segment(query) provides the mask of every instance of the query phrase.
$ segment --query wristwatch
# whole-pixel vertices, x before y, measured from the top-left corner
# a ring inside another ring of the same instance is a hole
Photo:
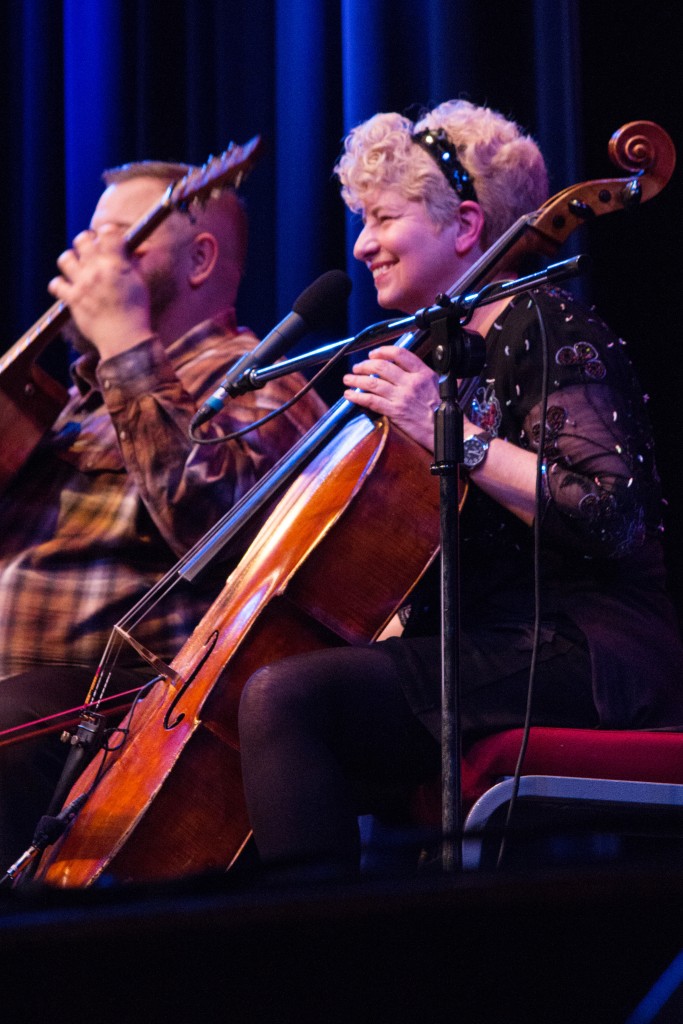
[[[482,430],[464,439],[463,446],[463,466],[469,471],[481,465],[486,458],[489,449],[490,443],[494,435],[490,432],[486,430]]]

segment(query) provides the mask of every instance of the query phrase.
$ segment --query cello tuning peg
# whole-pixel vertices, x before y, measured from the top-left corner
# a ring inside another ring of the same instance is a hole
[[[581,220],[585,222],[592,220],[595,216],[595,213],[591,206],[580,200],[574,199],[568,204],[572,213]]]
[[[625,209],[632,209],[639,205],[642,197],[642,188],[640,182],[636,177],[627,183],[622,190],[621,195],[622,202]]]

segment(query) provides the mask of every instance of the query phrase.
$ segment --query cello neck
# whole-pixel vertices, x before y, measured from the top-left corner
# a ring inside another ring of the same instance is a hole
[[[330,409],[308,433],[295,444],[285,456],[268,471],[255,487],[220,520],[181,561],[171,572],[191,582],[235,536],[247,521],[274,498],[281,488],[294,476],[352,415],[360,415],[358,407],[343,397]],[[498,267],[501,251],[505,251],[525,231],[527,217],[520,219],[453,287],[453,291],[473,288]],[[402,347],[415,349],[429,336],[429,330],[419,330],[402,335],[395,343]],[[133,612],[140,611],[137,605]]]
[[[648,121],[627,123],[611,137],[608,154],[615,165],[629,172],[629,177],[594,180],[570,186],[549,199],[536,211],[522,216],[498,238],[449,290],[449,295],[466,294],[484,285],[496,274],[516,265],[521,257],[530,251],[552,256],[577,227],[598,216],[626,209],[656,196],[669,181],[675,165],[675,150],[671,138],[660,126]],[[159,589],[171,585],[180,577],[192,580],[201,570],[278,491],[347,420],[359,409],[346,399],[340,399],[304,437],[210,530],[123,620],[122,624],[142,613]],[[426,329],[404,334],[393,343],[419,352],[429,333]]]
[[[629,177],[592,180],[570,186],[547,200],[536,210],[517,219],[449,289],[448,296],[468,294],[487,283],[497,274],[515,267],[526,254],[535,252],[551,257],[577,227],[598,216],[626,209],[656,196],[667,183],[675,167],[675,150],[671,139],[661,127],[651,122],[629,122],[613,134],[609,146],[609,155],[615,165],[629,172]],[[283,483],[302,467],[315,451],[358,409],[346,399],[341,399],[321,420],[224,518],[186,557],[178,568],[178,575],[192,579],[220,548],[229,542],[252,513],[264,506]],[[429,334],[427,329],[402,334],[393,344],[421,353]],[[470,388],[477,381],[468,381]]]

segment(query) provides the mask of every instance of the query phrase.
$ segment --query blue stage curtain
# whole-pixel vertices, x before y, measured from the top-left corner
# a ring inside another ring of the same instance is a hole
[[[354,280],[348,327],[357,329],[379,316],[370,282],[350,256],[357,225],[345,214],[331,173],[346,130],[378,110],[394,109],[416,116],[422,108],[459,94],[500,107],[536,134],[555,165],[554,177],[563,184],[576,176],[580,119],[575,48],[561,62],[549,56],[544,40],[567,33],[578,36],[577,5],[570,0],[497,6],[493,14],[477,0],[349,0],[323,4],[316,0],[170,0],[162,4],[149,0],[29,0],[6,13],[7,30],[2,41],[2,74],[9,103],[3,115],[10,191],[4,194],[3,240],[20,254],[5,302],[7,344],[42,312],[46,285],[59,252],[88,221],[104,167],[145,156],[200,162],[224,149],[231,139],[242,142],[259,132],[267,140],[267,154],[245,187],[252,223],[252,251],[240,309],[243,319],[262,332],[287,311],[297,294],[319,274],[333,266],[347,266]]]
[[[29,0],[8,10],[0,46],[0,80],[5,100],[0,118],[6,156],[1,225],[5,250],[13,253],[13,277],[4,298],[6,345],[40,313],[57,254],[87,222],[100,188],[99,174],[105,166],[147,156],[198,162],[260,132],[267,142],[267,154],[244,188],[251,211],[252,251],[240,309],[244,320],[262,332],[286,312],[295,297],[314,277],[333,266],[347,266],[354,280],[348,327],[355,330],[378,316],[371,284],[350,254],[358,225],[344,213],[331,172],[345,131],[376,111],[394,109],[416,116],[421,109],[456,95],[487,103],[514,117],[538,138],[549,162],[553,192],[583,177],[609,173],[605,149],[610,134],[622,121],[675,110],[675,91],[649,71],[656,64],[664,76],[677,73],[666,64],[669,25],[665,15],[628,27],[627,19],[608,21],[607,4],[577,0],[535,0],[506,6],[469,0],[224,0],[56,0]]]
[[[118,0],[27,0],[7,6],[0,38],[0,136],[3,142],[4,173],[0,190],[0,238],[6,255],[2,299],[5,350],[50,305],[46,284],[55,271],[55,259],[87,221],[100,190],[103,167],[146,157],[201,163],[228,145],[262,134],[268,151],[243,187],[251,217],[252,250],[238,310],[241,321],[264,333],[279,320],[305,285],[331,267],[347,268],[354,281],[347,323],[338,325],[341,337],[381,318],[369,277],[350,255],[358,225],[345,212],[331,173],[346,130],[379,110],[398,110],[413,116],[447,98],[461,96],[496,107],[537,136],[549,164],[552,193],[583,179],[613,175],[606,153],[609,135],[624,122],[643,118],[660,122],[683,145],[680,118],[681,71],[675,5],[653,5],[636,18],[607,0],[525,0],[510,5],[474,0]],[[681,184],[676,176],[663,195],[632,216],[602,217],[588,240],[577,235],[570,247],[595,254],[594,269],[584,286],[620,332],[633,341],[633,353],[652,399],[651,409],[660,443],[660,465],[675,495],[682,490],[676,445],[671,444],[672,408],[679,400],[675,382],[680,343],[671,328],[680,316],[674,304],[681,288]]]

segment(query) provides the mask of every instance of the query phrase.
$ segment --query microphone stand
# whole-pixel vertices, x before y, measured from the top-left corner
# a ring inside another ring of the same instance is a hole
[[[461,764],[462,750],[460,720],[460,532],[459,483],[463,452],[463,411],[458,402],[458,379],[479,376],[487,362],[484,341],[480,336],[464,330],[463,324],[475,306],[497,300],[507,294],[518,294],[533,287],[578,274],[586,265],[585,257],[576,257],[515,281],[489,284],[476,295],[463,298],[438,297],[437,302],[445,307],[442,318],[431,316],[430,328],[433,366],[439,375],[440,404],[434,414],[434,462],[430,470],[440,478],[441,592],[441,766],[442,830],[441,863],[445,874],[462,870],[462,838],[463,830]]]
[[[462,296],[439,296],[436,305],[419,311],[413,316],[377,323],[351,338],[277,364],[243,373],[230,389],[231,397],[262,387],[267,381],[348,351],[391,340],[415,328],[431,332],[434,368],[439,374],[440,405],[435,412],[435,459],[430,471],[440,477],[442,724],[442,865],[447,872],[461,867],[461,747],[459,722],[460,672],[459,533],[459,468],[462,461],[463,432],[462,413],[457,400],[459,378],[478,376],[486,362],[482,337],[464,328],[475,307],[583,272],[587,257],[576,256],[519,279],[487,284],[478,293]],[[42,850],[59,837],[79,810],[86,796],[82,795],[56,815],[77,777],[103,743],[104,717],[86,710],[82,713],[79,726],[70,739],[71,749],[46,815],[40,819],[31,847],[7,870],[0,882],[21,876],[21,882],[32,875]],[[220,534],[200,553],[204,565],[221,542]]]
[[[452,873],[462,867],[461,837],[462,825],[460,707],[460,634],[459,537],[460,467],[463,455],[463,411],[458,402],[458,378],[478,376],[484,368],[486,356],[483,338],[467,332],[468,347],[462,345],[464,333],[458,311],[446,309],[442,318],[433,321],[430,329],[433,366],[439,376],[440,403],[434,414],[434,461],[430,471],[439,477],[440,494],[441,586],[441,766],[442,830],[441,861],[444,872]],[[481,343],[477,348],[472,344],[474,337]]]
[[[440,304],[420,311],[414,315],[379,322],[365,328],[358,334],[261,368],[254,368],[243,373],[231,386],[230,393],[232,397],[263,387],[268,382],[281,376],[300,371],[336,357],[390,341],[417,328],[430,328],[432,322],[444,316],[444,305]],[[464,326],[476,307],[494,302],[506,296],[513,296],[542,284],[548,284],[578,275],[586,269],[588,258],[583,254],[552,264],[540,271],[513,280],[489,283],[478,292],[462,296],[449,297],[447,301],[458,313]]]

